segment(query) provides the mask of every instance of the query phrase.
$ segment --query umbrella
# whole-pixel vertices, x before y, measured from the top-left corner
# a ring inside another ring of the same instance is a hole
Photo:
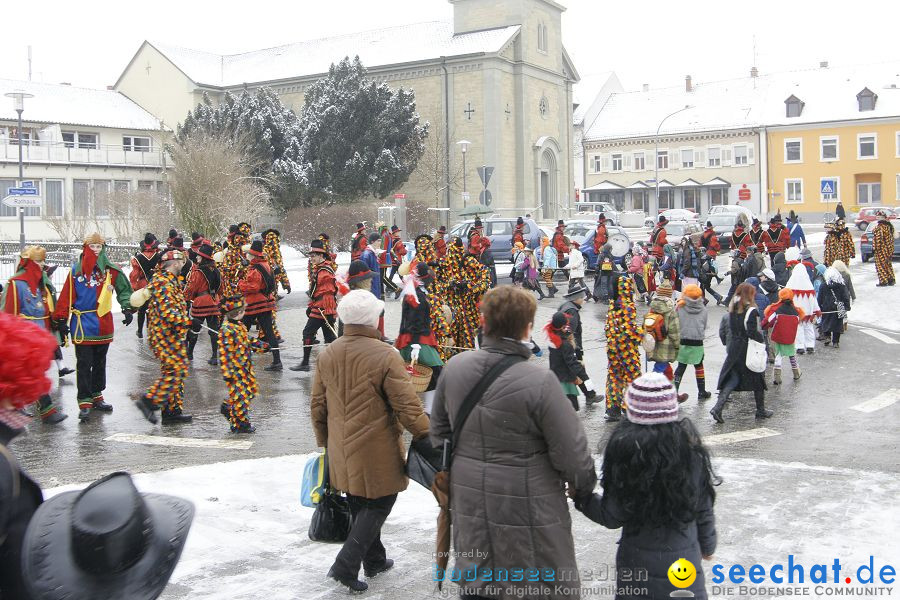
[[[493,209],[481,204],[477,204],[475,205],[471,205],[465,208],[458,213],[459,216],[464,216],[485,214],[493,212]]]
[[[438,589],[440,590],[444,581],[443,576],[446,570],[449,558],[451,526],[450,503],[450,489],[449,472],[444,470],[435,474],[431,489],[440,507],[437,524],[436,557],[438,572],[442,574],[442,578],[438,581]]]

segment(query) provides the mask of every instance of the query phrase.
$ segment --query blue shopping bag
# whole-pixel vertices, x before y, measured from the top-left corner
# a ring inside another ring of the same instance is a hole
[[[301,504],[306,507],[315,508],[323,497],[328,486],[328,467],[326,453],[323,453],[308,460],[304,469],[301,485]]]

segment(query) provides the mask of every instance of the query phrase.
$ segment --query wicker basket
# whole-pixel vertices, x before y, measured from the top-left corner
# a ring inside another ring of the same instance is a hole
[[[416,393],[421,393],[427,390],[431,380],[432,374],[432,370],[429,366],[420,365],[416,363],[407,365],[407,370],[411,377],[412,383]]]

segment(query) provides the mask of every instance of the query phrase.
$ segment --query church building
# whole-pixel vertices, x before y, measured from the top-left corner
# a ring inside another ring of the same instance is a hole
[[[223,55],[144,41],[119,78],[114,88],[174,129],[207,93],[216,102],[227,93],[268,86],[296,113],[302,108],[306,89],[345,56],[359,56],[373,80],[415,91],[420,121],[431,123],[431,143],[441,150],[439,171],[451,185],[430,184],[418,173],[400,191],[410,199],[434,203],[435,208],[451,208],[451,218],[466,205],[485,201],[495,212],[511,215],[528,212],[543,220],[568,216],[574,201],[573,162],[573,85],[579,77],[562,43],[561,15],[565,8],[552,0],[448,0],[453,6],[453,22],[429,22],[303,42],[233,55]],[[488,185],[483,187],[478,167],[494,167]],[[465,149],[465,173],[461,171]],[[462,192],[464,182],[468,200]]]

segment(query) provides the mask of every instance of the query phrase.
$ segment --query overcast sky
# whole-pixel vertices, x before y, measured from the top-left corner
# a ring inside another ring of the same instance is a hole
[[[688,73],[698,82],[746,76],[752,66],[755,35],[758,65],[761,73],[818,66],[820,59],[838,65],[900,59],[897,25],[900,20],[900,2],[893,0],[850,2],[843,0],[754,0],[736,3],[719,0],[557,0],[569,8],[563,17],[563,40],[581,75],[614,70],[628,89],[639,89],[644,82],[656,87],[680,84]],[[344,0],[287,2],[283,0],[221,1],[213,11],[205,1],[165,0],[137,3],[106,0],[45,0],[38,2],[15,2],[15,10],[7,10],[0,45],[0,78],[27,79],[27,45],[33,46],[33,80],[97,87],[113,84],[144,38],[197,49],[228,53],[262,48],[331,35],[423,21],[452,19],[452,6],[445,0]]]

